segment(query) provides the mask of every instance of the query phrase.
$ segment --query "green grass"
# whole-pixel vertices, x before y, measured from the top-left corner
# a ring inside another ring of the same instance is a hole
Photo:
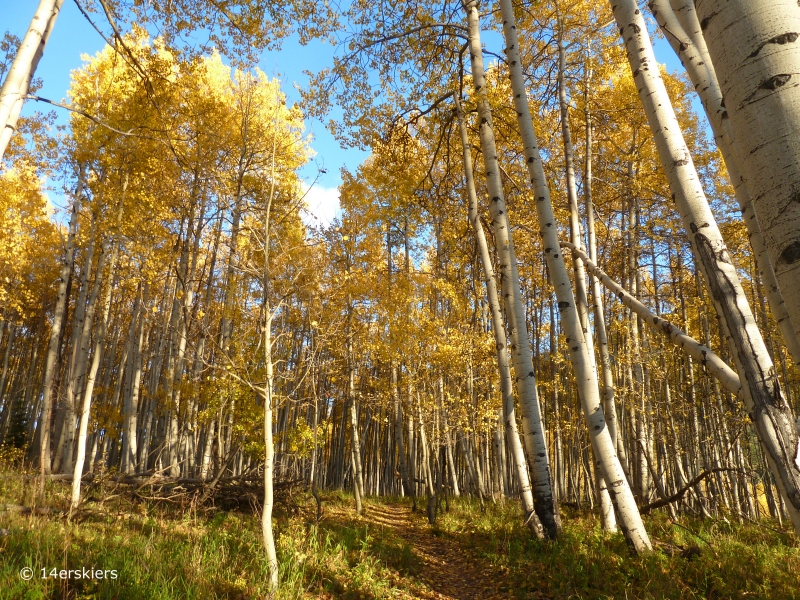
[[[744,525],[686,519],[674,524],[663,513],[648,517],[645,522],[657,549],[649,556],[633,557],[621,535],[604,535],[592,513],[562,514],[563,530],[558,542],[534,541],[522,524],[516,502],[490,503],[482,514],[476,501],[451,499],[451,511],[442,513],[434,533],[466,549],[497,576],[508,579],[499,589],[508,597],[578,599],[719,598],[800,599],[800,549],[795,535],[778,531],[775,522]],[[11,512],[0,514],[0,599],[99,598],[103,599],[268,598],[266,565],[258,515],[216,511],[201,512],[187,506],[131,501],[128,488],[87,487],[89,512],[71,524],[60,515],[34,516]],[[322,523],[313,523],[314,501],[307,493],[298,493],[287,505],[279,504],[274,515],[281,584],[277,598],[346,598],[350,599],[419,598],[426,590],[418,578],[425,567],[414,551],[395,531],[354,514],[352,496],[339,492],[327,492]],[[32,505],[36,482],[5,477],[0,472],[0,504]],[[117,580],[40,579],[41,569],[77,569],[82,567],[117,571]],[[65,508],[70,486],[53,481],[47,485],[46,506]],[[18,576],[23,566],[34,569],[34,579],[27,583]],[[399,503],[402,499],[367,500],[367,510],[384,502]]]
[[[264,557],[259,516],[232,512],[204,513],[187,508],[131,502],[127,497],[120,496],[102,504],[88,502],[90,513],[77,522],[67,523],[63,516],[35,516],[0,512],[0,580],[0,599],[90,598],[142,600],[226,598],[237,599],[268,597],[267,563]],[[390,598],[416,596],[413,576],[419,568],[411,549],[389,531],[364,521],[352,512],[352,499],[345,494],[331,493],[326,496],[326,516],[320,524],[313,523],[313,498],[301,493],[292,500],[296,508],[291,516],[280,505],[276,511],[276,535],[281,584],[277,598],[322,597],[351,598]],[[41,579],[41,569],[82,569],[116,570],[117,580]],[[23,504],[32,499],[34,483],[0,479],[0,504]],[[65,507],[69,487],[63,483],[48,483],[47,506]],[[32,581],[21,580],[19,573],[25,566],[34,569]],[[99,490],[87,490],[90,496],[100,496]]]
[[[556,542],[540,542],[533,539],[522,526],[519,507],[512,503],[489,505],[482,515],[476,502],[462,500],[451,503],[451,512],[442,514],[438,527],[444,534],[450,536],[484,560],[506,570],[518,598],[654,599],[667,598],[771,598],[785,600],[800,598],[800,549],[795,535],[776,530],[777,524],[765,521],[761,524],[730,524],[718,521],[682,520],[675,524],[663,513],[646,518],[646,525],[656,549],[648,556],[632,556],[621,534],[604,535],[596,516],[588,513],[562,515],[563,531]]]

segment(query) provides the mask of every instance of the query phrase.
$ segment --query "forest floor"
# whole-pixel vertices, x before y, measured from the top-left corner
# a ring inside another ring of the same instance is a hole
[[[797,537],[776,522],[739,523],[732,519],[671,521],[665,513],[646,517],[646,525],[656,548],[649,556],[632,556],[621,534],[604,535],[593,512],[565,509],[559,541],[544,543],[531,538],[515,501],[488,503],[483,511],[475,500],[449,498],[449,511],[443,501],[437,524],[431,528],[423,510],[413,512],[408,498],[368,498],[363,516],[354,513],[352,496],[343,492],[322,491],[324,511],[321,521],[315,522],[315,502],[308,492],[299,490],[276,505],[275,524],[281,583],[278,598],[409,599],[566,599],[749,598],[800,599],[800,544]],[[61,511],[67,504],[69,485],[63,482],[48,482],[44,506],[52,510],[46,514],[25,513],[17,507],[34,505],[35,483],[14,473],[0,472],[0,599],[217,599],[246,600],[267,597],[267,566],[262,546],[258,507],[224,510],[219,507],[200,508],[174,495],[170,501],[154,501],[147,493],[134,496],[129,488],[107,484],[86,485],[86,504],[70,523]],[[88,568],[117,573],[102,579],[54,576],[55,572]],[[34,575],[29,581],[20,577],[25,567]]]
[[[441,530],[429,526],[427,520],[422,520],[423,513],[414,514],[407,503],[387,503],[372,505],[365,515],[365,519],[379,526],[393,530],[412,550],[419,560],[420,566],[417,577],[427,589],[420,590],[422,597],[437,600],[477,600],[493,598],[514,598],[502,569],[490,564],[485,560],[477,560],[474,555],[460,547],[456,539],[444,535]]]

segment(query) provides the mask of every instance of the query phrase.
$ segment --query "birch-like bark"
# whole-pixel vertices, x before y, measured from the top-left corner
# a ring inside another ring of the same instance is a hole
[[[422,411],[421,402],[417,394],[416,403],[419,427],[420,442],[422,453],[422,467],[427,495],[427,504],[426,508],[429,524],[434,525],[436,521],[438,503],[436,490],[431,472],[429,450],[426,431]]]
[[[52,395],[58,349],[67,301],[67,285],[73,265],[75,245],[75,238],[85,182],[85,167],[81,165],[76,191],[73,198],[73,204],[66,244],[64,260],[59,277],[59,286],[45,365],[42,401],[41,421],[39,425],[40,453],[40,483],[39,494],[43,499],[45,478],[50,473],[51,464],[50,449],[50,426],[52,407]]]
[[[76,458],[73,473],[71,501],[69,513],[70,518],[79,505],[81,497],[81,479],[86,456],[86,447],[88,427],[91,410],[92,396],[108,329],[112,293],[115,273],[119,252],[119,247],[116,243],[112,251],[107,281],[107,285],[102,300],[103,311],[100,321],[95,340],[91,365],[87,377],[80,416]],[[103,261],[106,253],[104,248],[96,275],[97,279],[102,279]]]
[[[264,409],[264,424],[265,456],[264,477],[265,493],[262,514],[262,531],[268,563],[270,585],[273,595],[279,584],[279,574],[272,519],[272,513],[274,505],[274,469],[275,457],[273,433],[273,414],[274,376],[272,338],[271,333],[273,314],[270,297],[271,277],[269,264],[270,252],[270,219],[272,203],[275,196],[276,152],[278,123],[277,116],[277,107],[281,105],[276,99],[276,115],[273,132],[271,162],[270,192],[266,204],[264,218],[264,261],[262,286],[263,290],[262,308],[265,320],[263,334],[265,369],[265,382],[263,391]]]
[[[13,417],[13,413],[14,403],[10,395],[4,394],[7,380],[9,360],[10,356],[11,348],[17,328],[11,323],[8,324],[9,332],[6,341],[6,348],[4,353],[2,373],[0,376],[0,401],[2,404],[2,414],[0,414],[0,444],[2,446],[6,431]],[[2,339],[2,331],[5,321],[0,326],[0,339]]]
[[[351,445],[350,449],[355,500],[357,513],[361,514],[363,510],[362,502],[364,497],[363,472],[361,459],[360,442],[358,430],[358,415],[355,388],[355,372],[352,345],[352,331],[350,322],[353,316],[350,316],[348,330],[348,394],[349,416],[351,432]],[[352,305],[350,308],[350,313],[352,313]]]
[[[22,41],[0,90],[0,160],[2,160],[11,138],[16,131],[18,119],[36,69],[41,58],[64,0],[41,0],[25,36]]]
[[[634,0],[613,0],[612,6],[616,20],[623,37],[634,78],[674,199],[677,205],[699,266],[702,271],[742,381],[747,409],[763,447],[771,470],[784,497],[794,525],[800,532],[800,445],[791,407],[784,397],[773,365],[744,293],[736,270],[712,214],[659,72],[644,19]],[[759,219],[759,222],[771,223],[771,219]]]
[[[490,200],[490,210],[501,279],[501,288],[506,309],[515,379],[521,404],[525,445],[528,450],[533,481],[532,489],[535,501],[534,508],[548,538],[555,538],[558,530],[555,506],[552,491],[550,470],[535,377],[533,369],[525,311],[522,303],[518,273],[497,157],[491,110],[488,99],[480,36],[479,14],[476,0],[468,0],[464,5],[467,21],[473,85],[478,101],[478,111],[480,123],[480,139]]]
[[[123,438],[121,470],[125,474],[133,474],[136,462],[137,448],[136,428],[138,414],[134,394],[134,380],[138,378],[140,374],[137,370],[137,360],[140,349],[139,337],[136,332],[141,332],[140,322],[143,288],[144,284],[140,283],[134,304],[128,335],[130,365],[125,374],[125,389],[123,397]]]
[[[409,475],[403,433],[403,414],[397,378],[397,366],[392,364],[391,379],[391,384],[393,397],[394,411],[394,435],[398,458],[399,472],[400,472],[403,489],[405,494],[411,497],[413,505],[413,510],[416,511],[417,507],[416,494]]]
[[[617,420],[614,383],[608,346],[602,291],[597,277],[590,276],[594,317],[594,325],[602,369],[603,387],[603,410],[614,447],[618,448]],[[589,249],[589,254],[593,261],[597,262],[597,249],[592,192],[593,178],[593,130],[589,100],[589,88],[592,80],[591,55],[589,51],[586,73],[586,85],[584,91],[584,109],[586,128],[586,136],[584,186],[585,209],[587,222],[587,234]],[[600,473],[598,481],[602,520],[604,529],[612,532],[617,530],[616,520],[605,480],[602,476],[601,469],[597,469]]]
[[[524,148],[524,157],[536,198],[536,210],[548,268],[558,301],[562,327],[565,334],[577,386],[593,448],[609,490],[619,524],[629,543],[636,553],[649,552],[652,547],[631,491],[620,463],[605,421],[594,363],[593,351],[584,335],[562,252],[559,246],[556,222],[535,134],[523,76],[515,18],[511,0],[501,0],[500,4],[512,92],[518,120],[518,125]]]
[[[492,322],[492,331],[494,335],[502,401],[502,420],[504,424],[505,436],[510,446],[515,474],[520,490],[520,498],[525,516],[525,520],[534,535],[541,536],[541,532],[532,518],[535,508],[527,462],[517,426],[514,401],[512,377],[508,359],[507,341],[497,288],[496,279],[487,241],[479,216],[477,197],[474,179],[474,173],[469,140],[463,113],[460,103],[456,97],[456,106],[462,145],[468,200],[468,219],[474,231],[486,287],[489,310]]]
[[[746,184],[781,294],[785,302],[795,335],[800,339],[800,86],[800,7],[795,0],[695,0],[696,11],[725,103],[721,118],[729,123],[735,142],[733,149]],[[800,492],[796,501],[800,504]],[[800,521],[794,523],[800,529]]]
[[[445,444],[445,454],[450,480],[450,485],[453,491],[453,496],[457,498],[461,495],[460,489],[458,483],[458,473],[456,472],[454,455],[453,450],[453,440],[452,433],[447,416],[447,411],[444,405],[444,394],[441,395],[441,415],[443,428],[443,432]]]
[[[559,14],[558,23],[558,93],[566,180],[570,219],[570,240],[576,247],[583,248],[574,161],[574,149],[569,121],[569,108],[565,78],[566,74],[566,54],[563,39],[563,23]],[[588,347],[594,348],[592,332],[589,326],[589,309],[585,267],[579,259],[573,257],[573,269],[575,281],[575,297],[582,330]],[[616,531],[616,522],[610,497],[605,480],[599,468],[596,474],[602,524],[604,531]],[[597,380],[598,375],[594,352],[590,352],[589,356],[592,370]],[[616,442],[613,434],[611,442]],[[606,413],[606,407],[604,402],[604,413]]]
[[[739,377],[713,350],[702,344],[663,318],[659,317],[627,292],[623,287],[613,280],[603,271],[582,251],[570,243],[561,242],[562,246],[568,248],[585,263],[587,268],[604,286],[615,294],[625,306],[632,310],[640,319],[654,330],[667,336],[672,343],[709,370],[710,374],[716,378],[725,389],[738,397],[743,394]]]
[[[673,0],[672,5],[666,0],[651,0],[650,7],[663,33],[684,66],[700,98],[713,132],[717,145],[721,152],[747,229],[757,266],[762,278],[770,308],[795,364],[800,365],[800,341],[793,328],[786,304],[780,292],[774,270],[769,258],[760,225],[755,215],[749,192],[742,176],[738,161],[733,150],[736,144],[715,70],[706,46],[692,0]]]
[[[56,461],[53,466],[55,471],[67,473],[73,470],[72,457],[76,418],[76,398],[80,396],[88,358],[91,329],[98,297],[103,277],[96,276],[89,294],[89,284],[95,247],[95,236],[97,215],[93,213],[89,233],[90,241],[87,249],[83,268],[80,277],[80,288],[73,317],[72,340],[72,351],[68,369],[67,386],[64,405],[65,416],[62,425],[58,444],[55,453]],[[106,259],[105,250],[101,247],[101,254],[98,264],[98,274]]]

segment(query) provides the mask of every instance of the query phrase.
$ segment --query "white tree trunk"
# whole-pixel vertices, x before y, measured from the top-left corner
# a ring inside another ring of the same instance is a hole
[[[495,276],[488,245],[479,216],[469,139],[460,102],[456,98],[456,105],[462,145],[468,200],[468,219],[474,231],[483,273],[496,348],[502,400],[503,404],[501,416],[512,455],[514,470],[520,490],[520,497],[525,515],[525,520],[533,533],[540,538],[543,534],[536,525],[538,521],[532,518],[535,509],[527,462],[518,431],[515,412],[512,377],[508,359],[507,341]]]
[[[602,397],[604,414],[614,447],[618,449],[617,420],[614,383],[608,346],[602,291],[597,277],[591,276],[592,292],[595,330],[602,369],[603,387]],[[591,66],[587,64],[586,84],[584,101],[585,109],[586,135],[584,193],[585,199],[585,210],[587,221],[587,233],[590,257],[596,262],[597,250],[592,193],[593,175],[592,171],[593,161],[593,131],[589,101],[589,89],[592,78]],[[612,532],[617,530],[616,519],[605,479],[602,475],[602,469],[598,469],[598,482],[602,522],[605,530]]]
[[[75,307],[71,340],[72,344],[71,358],[69,363],[65,399],[65,416],[63,420],[59,440],[55,454],[54,470],[59,473],[70,473],[73,468],[72,459],[76,422],[76,398],[80,397],[88,359],[91,329],[97,300],[103,278],[96,276],[90,294],[89,287],[95,246],[96,214],[93,213],[89,235],[89,242],[85,255],[84,267],[81,271],[79,292]],[[105,254],[101,254],[98,267],[102,267],[106,259]],[[87,294],[89,299],[87,304]]]
[[[128,339],[130,363],[125,373],[125,388],[123,396],[123,425],[122,430],[123,438],[121,468],[123,474],[132,474],[135,468],[137,451],[137,412],[136,399],[134,395],[134,382],[141,373],[137,369],[137,360],[140,349],[137,332],[141,330],[140,325],[143,287],[140,283],[134,304],[128,335]]]
[[[81,492],[81,478],[86,456],[86,444],[93,392],[107,333],[109,319],[114,276],[119,252],[119,248],[116,243],[112,253],[106,287],[102,301],[103,310],[95,340],[91,365],[87,377],[80,416],[76,458],[73,472],[72,491],[70,509],[70,517],[80,504]],[[101,280],[105,251],[103,252],[96,277]]]
[[[764,286],[770,309],[777,323],[794,363],[800,366],[800,342],[793,328],[786,304],[780,292],[774,270],[769,258],[759,222],[756,218],[749,193],[733,150],[736,145],[716,73],[706,46],[692,0],[673,0],[672,6],[667,0],[651,0],[650,7],[663,33],[682,62],[700,98],[728,171],[742,215],[742,219],[747,228],[753,252]]]
[[[574,149],[569,121],[569,108],[565,78],[566,74],[566,55],[563,39],[563,23],[559,15],[558,30],[558,93],[567,189],[570,219],[570,241],[579,248],[583,247],[574,162]],[[590,350],[594,348],[592,332],[589,326],[589,310],[585,266],[576,256],[573,260],[577,309],[586,343]],[[596,474],[597,480],[597,490],[601,507],[601,520],[605,531],[616,531],[616,522],[610,497],[603,475],[599,467]],[[594,378],[598,378],[597,367],[594,352],[589,353],[591,369],[595,373]],[[612,434],[612,443],[616,439]],[[604,404],[604,415],[607,410]]]
[[[274,380],[271,331],[273,319],[273,314],[270,296],[271,277],[270,272],[270,252],[271,208],[275,196],[276,150],[278,124],[277,113],[273,128],[271,163],[270,192],[266,204],[264,216],[264,261],[262,286],[263,290],[264,334],[265,383],[263,396],[265,404],[264,421],[265,460],[264,474],[265,492],[262,516],[262,533],[269,567],[270,587],[273,594],[277,591],[279,583],[279,572],[272,519],[272,513],[274,505],[274,467],[273,410]]]
[[[615,18],[625,43],[632,72],[673,196],[676,202],[698,264],[704,276],[743,384],[746,406],[778,486],[787,501],[787,508],[795,526],[800,532],[800,446],[791,408],[783,395],[771,360],[744,293],[737,273],[710,209],[661,77],[643,17],[634,0],[614,0],[613,9]],[[772,219],[760,219],[759,222],[770,223]]]
[[[511,85],[526,164],[536,198],[536,210],[547,264],[558,301],[562,327],[565,334],[578,390],[594,451],[608,485],[618,522],[632,548],[637,552],[650,552],[652,547],[631,491],[617,456],[604,416],[594,362],[593,350],[589,345],[582,329],[562,252],[559,246],[556,222],[536,138],[524,83],[515,18],[511,0],[501,0],[500,4]]]
[[[274,379],[273,370],[271,329],[272,323],[272,315],[269,303],[265,302],[267,310],[264,335],[266,378],[263,397],[265,405],[264,420],[265,456],[264,478],[265,488],[265,496],[262,514],[262,531],[269,568],[270,586],[273,590],[277,589],[279,581],[279,575],[272,520],[272,513],[274,505],[274,468],[273,413],[273,383]]]
[[[349,375],[348,379],[349,415],[351,434],[351,444],[350,448],[351,454],[353,484],[357,513],[361,514],[363,510],[363,501],[365,494],[363,480],[363,472],[361,458],[360,440],[358,430],[358,414],[355,389],[355,370],[352,363],[353,359],[352,352],[352,341],[350,337],[348,340],[348,369]]]
[[[64,0],[41,0],[27,32],[19,48],[0,91],[0,159],[1,161],[15,131],[24,100],[29,90],[30,85]]]
[[[780,291],[785,301],[795,335],[800,338],[800,7],[795,0],[695,0],[697,14],[725,103],[723,118],[727,117],[735,140],[733,148],[748,189]]]
[[[479,17],[476,2],[473,0],[464,4],[467,15],[469,43],[474,91],[478,98],[478,110],[480,122],[480,138],[490,200],[490,208],[500,271],[502,292],[506,306],[515,379],[522,409],[524,438],[530,460],[536,512],[548,537],[555,538],[558,530],[547,450],[530,348],[525,312],[522,304],[518,273],[499,168],[490,106],[488,100],[480,37]]]
[[[64,262],[61,268],[57,298],[46,359],[43,385],[41,422],[39,423],[40,455],[40,469],[41,473],[39,494],[43,497],[45,477],[51,471],[50,442],[50,425],[52,409],[52,394],[58,348],[67,300],[67,284],[72,270],[75,246],[75,241],[85,181],[85,169],[82,165],[79,173],[77,186],[73,200],[73,204],[65,250]]]
[[[398,459],[399,470],[403,489],[406,495],[411,497],[413,505],[413,510],[417,510],[415,488],[411,481],[408,468],[403,432],[403,413],[400,392],[398,387],[397,366],[393,364],[391,372],[391,384],[393,397],[394,419],[394,436]]]

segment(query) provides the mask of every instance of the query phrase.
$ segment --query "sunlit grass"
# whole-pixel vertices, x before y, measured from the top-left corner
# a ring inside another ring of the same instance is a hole
[[[645,523],[657,549],[649,556],[632,556],[621,534],[604,535],[595,516],[588,512],[562,514],[563,529],[558,542],[537,542],[524,527],[516,501],[488,503],[483,513],[475,500],[450,500],[451,511],[442,511],[433,533],[468,552],[508,581],[498,584],[499,593],[516,598],[693,598],[800,598],[800,549],[795,535],[779,531],[776,523],[744,524],[694,520],[670,521],[664,513],[648,517]],[[218,598],[243,599],[268,597],[267,569],[258,514],[196,510],[192,506],[132,501],[129,488],[86,487],[87,511],[71,524],[60,514],[34,516],[13,512],[0,512],[0,599],[88,598],[141,599]],[[426,565],[392,526],[381,526],[368,516],[386,502],[407,504],[403,499],[367,499],[367,517],[356,516],[351,495],[340,492],[327,492],[322,522],[314,523],[315,503],[308,493],[297,493],[287,504],[279,504],[275,516],[281,587],[277,598],[346,598],[350,599],[419,598],[426,590],[419,577]],[[32,505],[37,483],[6,471],[0,479],[0,504]],[[78,569],[83,567],[117,572],[117,580],[41,579],[41,569]],[[66,508],[69,485],[51,481],[47,487],[46,505],[52,508]],[[18,574],[23,567],[33,568],[35,578],[26,583]],[[422,514],[413,517],[423,529],[427,527]]]
[[[84,598],[132,599],[225,598],[268,598],[267,570],[258,515],[229,512],[205,513],[187,508],[131,502],[125,494],[104,503],[88,502],[88,512],[71,524],[60,515],[34,516],[11,512],[0,513],[0,599]],[[388,528],[381,528],[356,516],[347,494],[327,493],[326,516],[319,525],[313,522],[313,499],[302,493],[293,500],[300,511],[290,517],[279,507],[275,516],[281,587],[277,598],[319,597],[356,598],[385,598],[414,597],[415,584],[410,577],[418,566],[411,549]],[[117,572],[114,580],[41,578],[41,570],[85,568]],[[34,483],[5,479],[0,490],[0,504],[20,504],[32,498]],[[64,483],[49,483],[47,498],[50,507],[65,507],[68,488]],[[20,578],[20,569],[33,568],[34,578],[28,582]]]
[[[785,599],[800,598],[800,550],[795,534],[777,531],[774,522],[739,525],[720,521],[684,520],[674,524],[664,513],[649,516],[645,523],[656,549],[648,556],[632,556],[621,534],[607,535],[602,532],[597,516],[587,512],[562,515],[563,529],[557,542],[540,542],[532,539],[523,526],[518,504],[510,502],[488,505],[484,514],[476,502],[461,500],[452,503],[451,512],[442,514],[438,527],[485,560],[508,570],[511,586],[520,598],[554,597],[559,598],[766,598]]]

